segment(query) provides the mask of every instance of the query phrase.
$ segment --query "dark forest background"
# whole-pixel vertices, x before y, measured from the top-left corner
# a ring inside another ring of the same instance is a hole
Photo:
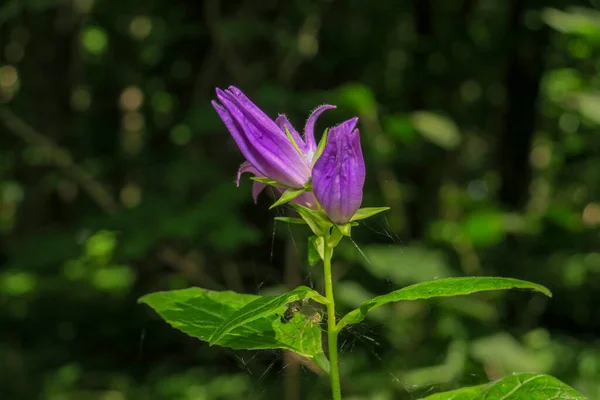
[[[321,290],[319,268],[309,268],[305,254],[307,229],[274,223],[273,217],[290,210],[268,211],[272,198],[267,192],[254,206],[247,177],[238,189],[233,181],[242,156],[209,103],[216,87],[239,86],[272,117],[285,112],[299,129],[312,109],[323,102],[339,105],[319,119],[318,132],[350,116],[358,116],[368,173],[363,206],[388,206],[392,209],[354,229],[354,241],[342,244],[333,264],[341,313],[367,298],[416,282],[444,276],[493,275],[527,279],[550,287],[555,297],[509,292],[397,305],[377,310],[365,323],[346,332],[341,339],[343,387],[349,399],[414,399],[424,394],[484,382],[515,372],[542,372],[554,375],[596,400],[600,394],[600,1],[472,0],[439,1],[237,0],[0,0],[0,395],[2,399],[102,400],[327,398],[327,381],[293,357],[277,351],[239,352],[213,347],[173,330],[136,299],[149,292],[194,286],[266,294],[304,283]]]

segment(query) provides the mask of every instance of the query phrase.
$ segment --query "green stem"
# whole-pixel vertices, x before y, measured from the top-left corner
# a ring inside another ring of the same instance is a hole
[[[330,367],[330,378],[332,390],[332,396],[333,400],[341,400],[341,392],[338,363],[337,340],[338,332],[336,324],[335,304],[333,290],[333,285],[331,267],[331,260],[333,251],[328,242],[329,237],[325,237],[324,252],[324,275],[326,298],[330,301],[327,307],[328,321],[328,343]]]

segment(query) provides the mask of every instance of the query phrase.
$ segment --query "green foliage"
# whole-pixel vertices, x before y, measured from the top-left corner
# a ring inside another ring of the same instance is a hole
[[[472,294],[477,292],[498,290],[515,289],[528,289],[537,291],[551,297],[551,292],[546,288],[537,284],[511,278],[487,277],[466,277],[464,278],[447,278],[415,284],[393,292],[370,299],[362,303],[358,309],[352,311],[342,318],[340,322],[342,326],[357,323],[363,320],[369,311],[388,303],[404,300],[415,300]]]
[[[308,298],[313,299],[323,304],[327,304],[327,300],[317,292],[307,287],[299,287],[294,290],[279,296],[264,296],[260,297],[229,315],[213,334],[209,341],[211,345],[218,343],[222,337],[234,329],[260,318],[274,314],[290,303]]]
[[[447,297],[429,301],[400,301],[370,310],[364,323],[350,325],[339,335],[344,390],[352,399],[413,399],[519,372],[551,374],[592,399],[600,399],[600,346],[597,341],[600,264],[598,245],[600,182],[598,1],[560,0],[548,6],[531,0],[512,2],[397,2],[264,2],[253,0],[203,2],[52,0],[1,0],[0,9],[0,397],[8,399],[216,400],[290,398],[289,389],[300,386],[299,398],[327,398],[324,379],[299,368],[293,356],[279,351],[229,350],[187,338],[135,302],[146,293],[196,287],[277,296],[303,283],[321,292],[321,263],[310,269],[305,258],[310,229],[272,221],[299,222],[291,205],[268,210],[278,192],[268,187],[253,205],[250,179],[234,180],[242,157],[210,104],[215,88],[236,84],[273,117],[284,112],[298,130],[313,107],[326,102],[338,106],[318,118],[316,133],[356,114],[367,168],[363,206],[390,206],[389,211],[352,227],[353,240],[340,240],[333,263],[338,313],[353,310],[373,296],[417,283],[455,276],[509,276],[550,286],[555,297],[514,294]],[[299,312],[292,323],[302,328],[306,320]]]
[[[584,396],[557,379],[548,375],[534,374],[529,373],[510,376],[488,384],[461,389],[445,393],[431,395],[422,400],[477,400],[494,399],[517,400],[541,400],[554,399],[577,400],[588,400]]]
[[[456,148],[460,143],[462,139],[457,126],[452,120],[437,114],[429,112],[422,111],[413,113],[411,117],[411,121],[417,131],[421,133],[424,137],[433,143],[445,149],[450,150]]]
[[[322,302],[327,300],[309,288],[299,287],[293,291],[277,296],[260,296],[241,294],[229,291],[219,292],[196,288],[153,293],[140,298],[139,302],[149,305],[169,324],[187,334],[213,344],[234,349],[284,349],[292,351],[313,361],[324,370],[328,372],[328,363],[323,353],[321,341],[321,331],[318,323],[313,323],[302,313],[295,314],[292,320],[287,323],[281,322],[281,317],[285,312],[287,304],[305,299],[313,299]]]

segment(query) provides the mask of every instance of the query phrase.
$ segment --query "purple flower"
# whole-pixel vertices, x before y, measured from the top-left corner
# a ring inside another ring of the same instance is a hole
[[[285,187],[300,189],[311,179],[312,160],[317,147],[314,136],[314,126],[317,118],[323,111],[336,107],[331,105],[322,105],[312,112],[306,124],[303,139],[283,114],[273,121],[238,89],[232,86],[226,90],[216,89],[218,101],[212,101],[213,106],[232,135],[237,145],[247,161],[242,164],[238,172],[237,185],[242,173],[249,172],[259,177],[266,177]],[[266,185],[260,182],[255,182],[253,188],[254,200]],[[309,204],[304,194],[302,203]],[[290,137],[285,132],[286,127]]]
[[[365,166],[360,144],[359,131],[355,127],[359,118],[352,118],[330,129],[326,144],[322,154],[315,163],[312,174],[312,185],[315,196],[331,220],[338,224],[345,224],[349,221],[361,205],[365,178]]]

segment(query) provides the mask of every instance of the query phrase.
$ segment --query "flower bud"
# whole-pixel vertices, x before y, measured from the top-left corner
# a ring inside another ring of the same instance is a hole
[[[360,206],[362,201],[365,176],[365,166],[360,144],[359,131],[355,127],[359,118],[352,118],[330,129],[324,151],[314,164],[312,175],[312,185],[313,191],[318,201],[331,220],[338,224],[348,223]]]

